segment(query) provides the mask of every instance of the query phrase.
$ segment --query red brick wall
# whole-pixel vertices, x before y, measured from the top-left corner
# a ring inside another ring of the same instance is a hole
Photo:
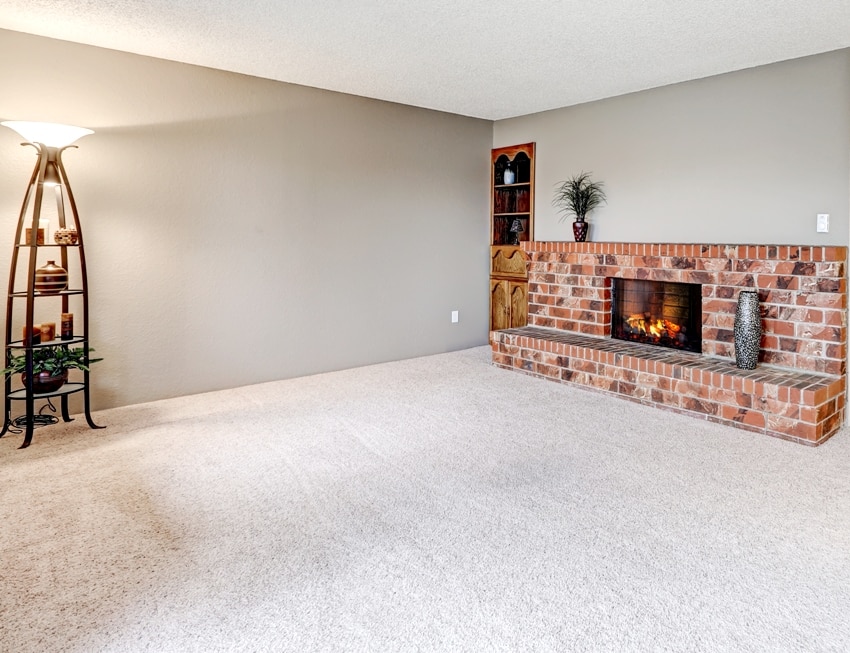
[[[703,319],[702,344],[704,354],[734,360],[733,329],[737,294],[744,287],[758,290],[761,303],[763,334],[760,361],[781,367],[839,375],[845,374],[846,364],[846,247],[609,243],[527,242],[522,244],[529,257],[529,325],[553,328],[595,336],[610,336],[611,291],[609,278],[616,277],[702,284]]]

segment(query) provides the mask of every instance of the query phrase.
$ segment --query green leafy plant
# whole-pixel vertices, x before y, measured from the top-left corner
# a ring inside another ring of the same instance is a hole
[[[574,216],[577,221],[581,222],[585,221],[588,212],[596,208],[607,200],[606,196],[603,190],[603,183],[590,181],[590,173],[583,172],[559,184],[556,188],[552,204],[558,208],[560,212],[564,214],[561,218],[562,221],[570,216]]]
[[[78,369],[89,372],[89,365],[104,359],[100,358],[89,358],[86,363],[87,353],[95,351],[91,348],[70,348],[66,345],[39,347],[33,349],[33,374],[37,375],[45,371],[52,377],[59,376],[69,369]],[[11,357],[9,366],[2,371],[3,374],[18,373],[26,373],[26,354]]]

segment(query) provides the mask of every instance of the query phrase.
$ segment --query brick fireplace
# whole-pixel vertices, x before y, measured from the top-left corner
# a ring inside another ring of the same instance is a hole
[[[491,333],[494,364],[565,383],[577,384],[644,403],[815,446],[830,437],[844,422],[846,363],[846,247],[542,242],[526,242],[522,247],[528,257],[528,326]],[[702,354],[611,339],[612,280],[617,278],[700,284],[702,304]],[[747,371],[734,366],[733,328],[737,294],[742,289],[756,289],[760,296],[763,332],[758,369]]]

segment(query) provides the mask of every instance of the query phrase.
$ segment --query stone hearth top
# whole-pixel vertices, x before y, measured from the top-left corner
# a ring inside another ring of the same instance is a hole
[[[643,360],[666,364],[682,368],[687,368],[765,383],[792,387],[800,390],[817,389],[836,380],[839,376],[806,371],[799,371],[762,364],[753,370],[740,369],[732,362],[727,359],[708,356],[702,354],[608,338],[583,335],[556,329],[527,326],[506,330],[502,333],[529,337],[563,344],[592,349],[596,351],[629,356]]]

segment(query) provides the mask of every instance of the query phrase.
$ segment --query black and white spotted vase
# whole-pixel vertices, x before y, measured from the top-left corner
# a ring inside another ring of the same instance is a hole
[[[734,329],[734,337],[736,364],[738,368],[750,370],[757,367],[761,336],[761,323],[758,291],[744,290],[739,293],[735,316]]]

